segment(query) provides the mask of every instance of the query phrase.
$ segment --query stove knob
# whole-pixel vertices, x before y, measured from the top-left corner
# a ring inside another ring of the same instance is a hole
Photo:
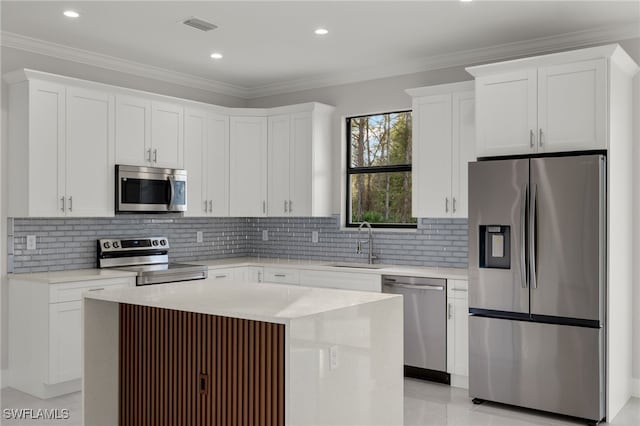
[[[114,241],[116,242],[113,242],[113,246],[114,248],[118,248],[120,245],[118,241]]]
[[[153,240],[152,243],[153,246],[158,246],[158,240]]]
[[[164,240],[160,240],[160,244],[161,246],[165,246],[166,244],[166,240],[162,239]]]
[[[103,247],[106,249],[108,249],[112,246],[111,245],[108,241],[103,243]]]

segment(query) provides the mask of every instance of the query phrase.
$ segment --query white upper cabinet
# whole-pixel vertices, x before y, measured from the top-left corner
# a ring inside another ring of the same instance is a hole
[[[228,216],[228,172],[229,150],[229,116],[214,113],[205,109],[186,108],[184,115],[184,166],[188,173],[187,199],[188,205],[184,216]]]
[[[114,214],[114,131],[114,102],[113,95],[99,91],[68,87],[67,92],[66,185],[66,203],[67,215],[84,217],[109,216]]]
[[[183,128],[183,107],[176,103],[162,102],[140,97],[118,94],[116,104],[116,163],[120,164],[172,168],[183,168],[184,163],[183,158],[184,141]]]
[[[269,132],[268,142],[269,146],[268,169],[269,182],[268,191],[268,216],[327,216],[331,214],[330,183],[330,127],[333,107],[317,103],[287,107],[290,113],[270,116],[268,124]]]
[[[412,212],[414,217],[467,217],[467,176],[468,162],[475,160],[475,103],[472,82],[465,82],[407,90],[413,97],[413,117]]]
[[[263,116],[231,116],[230,121],[230,128],[229,195],[229,210],[231,216],[248,217],[266,216],[267,210],[267,118]]]
[[[9,215],[20,217],[90,216],[114,216],[113,186],[114,136],[113,132],[114,110],[113,96],[105,92],[37,80],[24,72],[13,76],[20,81],[10,86],[9,147]]]
[[[607,113],[612,101],[608,88],[615,73],[613,69],[625,70],[631,67],[632,59],[617,45],[603,46],[467,68],[470,73],[476,77],[477,127],[477,154],[482,157],[519,154],[605,149],[609,147]]]
[[[134,97],[126,95],[116,95],[116,164],[146,166],[151,164],[151,101],[143,98]]]

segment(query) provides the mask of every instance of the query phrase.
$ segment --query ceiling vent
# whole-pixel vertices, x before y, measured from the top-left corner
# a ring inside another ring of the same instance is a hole
[[[193,17],[191,17],[181,22],[186,25],[202,31],[208,31],[213,30],[217,28],[217,26],[204,20]]]

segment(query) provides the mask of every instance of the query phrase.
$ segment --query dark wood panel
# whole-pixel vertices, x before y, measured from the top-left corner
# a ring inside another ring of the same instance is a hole
[[[120,426],[216,425],[221,426],[284,426],[284,325],[134,305],[120,304]]]

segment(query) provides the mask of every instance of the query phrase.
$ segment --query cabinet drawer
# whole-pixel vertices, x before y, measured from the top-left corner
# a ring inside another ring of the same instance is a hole
[[[247,281],[247,275],[248,267],[235,267],[233,268],[218,268],[214,269],[210,268],[208,272],[208,279],[220,282],[221,281]]]
[[[108,288],[134,286],[134,278],[114,278],[112,279],[106,279],[66,283],[54,284],[50,285],[49,292],[49,303],[77,301],[82,300],[82,292]]]
[[[289,269],[264,268],[264,282],[274,283],[293,284],[299,284],[299,272],[295,270]]]
[[[468,289],[468,281],[464,280],[447,280],[447,292],[448,298],[463,299],[467,299]]]

